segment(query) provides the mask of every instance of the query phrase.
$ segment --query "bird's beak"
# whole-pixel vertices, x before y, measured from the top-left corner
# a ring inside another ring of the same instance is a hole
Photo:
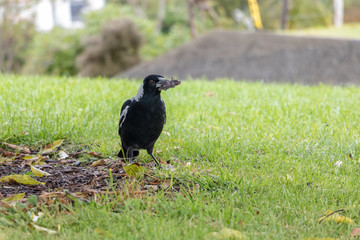
[[[159,91],[162,90],[167,90],[170,86],[171,85],[169,80],[168,80],[164,78],[159,78],[159,80],[156,84],[156,88],[157,87]]]
[[[181,82],[177,80],[171,79],[173,80],[169,80],[164,78],[160,78],[158,82],[157,81],[156,86],[160,92],[162,90],[168,90],[166,89],[172,88],[180,84]]]

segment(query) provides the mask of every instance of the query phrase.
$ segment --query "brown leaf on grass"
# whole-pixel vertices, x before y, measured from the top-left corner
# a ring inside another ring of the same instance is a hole
[[[96,157],[102,156],[101,155],[101,153],[91,152],[88,153],[88,154],[93,156]]]
[[[2,201],[0,201],[0,207],[7,208],[11,208],[11,205]]]
[[[158,191],[156,190],[158,190],[158,186],[154,185],[144,185],[144,187],[142,187],[146,190]]]
[[[56,148],[60,147],[64,141],[64,139],[59,139],[61,140],[57,140],[50,144],[46,146],[43,150],[38,153],[40,154],[49,154],[54,152]]]
[[[206,96],[209,97],[213,97],[213,96],[217,97],[218,95],[218,94],[211,91],[210,91],[206,93]]]
[[[168,189],[171,185],[172,182],[171,179],[169,179],[165,181],[162,183],[162,188],[164,189]]]
[[[79,156],[79,155],[83,154],[83,152],[79,150],[78,151],[67,154],[70,156],[68,157],[75,158]]]
[[[26,155],[20,158],[23,160],[25,160],[21,163],[21,167],[24,167],[26,165],[40,165],[45,163],[43,162],[49,159],[49,157],[47,156],[38,155],[36,156],[30,155]]]
[[[89,203],[91,200],[92,199],[87,199],[87,197],[88,197],[86,193],[78,192],[74,193],[66,192],[67,196],[71,198],[69,199],[75,199],[79,200],[83,202]]]
[[[48,205],[52,204],[56,198],[60,203],[67,205],[66,204],[71,204],[74,200],[75,199],[85,202],[90,202],[92,195],[91,193],[91,195],[84,192],[77,192],[73,193],[65,192],[53,192],[47,193],[49,192],[44,192],[40,195],[39,196],[39,201]]]
[[[68,198],[66,193],[64,192],[53,192],[47,193],[49,192],[44,192],[38,197],[39,201],[45,203],[49,205],[49,204],[53,203],[54,199],[58,199],[62,204],[67,204],[71,202],[72,202],[72,200]]]
[[[16,150],[22,153],[29,154],[31,153],[29,148],[27,147],[20,146],[12,144],[6,143],[7,142],[2,142],[2,144],[9,148],[14,149],[12,150]]]
[[[15,156],[15,153],[8,151],[2,148],[0,148],[0,154],[4,157],[11,157]]]
[[[85,186],[82,188],[82,192],[85,194],[91,194],[92,195],[97,194],[100,192],[94,189],[89,188]]]
[[[360,228],[354,228],[351,232],[351,237],[359,237],[360,235]]]

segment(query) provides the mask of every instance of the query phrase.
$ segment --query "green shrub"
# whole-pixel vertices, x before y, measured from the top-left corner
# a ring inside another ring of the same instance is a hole
[[[33,23],[29,21],[21,21],[15,22],[5,21],[0,23],[0,72],[11,72],[16,73],[20,72],[26,58],[25,56],[25,52],[34,35],[35,32]]]
[[[293,0],[292,7],[289,12],[290,17],[289,22],[289,29],[295,29],[306,28],[318,26],[327,26],[331,25],[332,21],[332,9],[327,6],[324,2],[320,1],[311,1]]]
[[[81,51],[81,47],[80,40],[82,35],[80,31],[58,28],[54,28],[51,32],[45,33],[38,33],[33,40],[26,54],[26,63],[23,69],[23,73],[30,74],[43,74],[66,75],[75,75],[77,72],[75,66],[75,58]]]

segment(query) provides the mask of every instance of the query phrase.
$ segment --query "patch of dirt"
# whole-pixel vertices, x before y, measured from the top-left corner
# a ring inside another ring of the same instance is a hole
[[[0,193],[5,197],[14,194],[25,192],[26,195],[39,195],[43,192],[63,191],[66,190],[70,192],[80,192],[85,188],[89,188],[98,191],[106,191],[108,184],[105,180],[109,181],[109,174],[108,170],[112,165],[100,168],[98,167],[89,167],[91,164],[78,164],[75,167],[76,159],[70,159],[59,164],[57,160],[45,160],[43,165],[33,165],[37,168],[51,174],[51,175],[44,177],[31,176],[39,182],[45,182],[45,185],[25,185],[12,182],[6,183],[1,183]],[[12,174],[22,174],[31,173],[30,165],[22,166],[23,160],[15,160],[10,162],[6,162],[0,165],[0,177]],[[122,173],[113,173],[114,184],[128,174]],[[121,162],[120,160],[120,167],[114,168],[115,172],[120,170]]]
[[[155,164],[151,162],[142,166],[136,163],[130,165],[126,163],[121,159],[110,159],[105,157],[98,153],[82,151],[67,154],[63,150],[59,151],[63,140],[50,144],[40,151],[29,151],[30,147],[19,146],[12,144],[0,143],[0,176],[0,202],[4,199],[20,193],[25,193],[25,199],[31,195],[42,196],[45,198],[54,197],[59,197],[63,198],[69,194],[72,196],[93,196],[96,194],[103,194],[112,191],[123,191],[124,186],[129,182],[137,178],[137,174],[141,174],[141,178],[136,188],[137,193],[145,194],[149,192],[156,192],[160,190],[166,190],[170,192],[178,192],[180,189],[180,185],[166,178],[160,179],[153,171]],[[34,179],[42,183],[31,185],[20,183],[13,179],[9,181],[4,181],[3,177],[11,175],[29,175]],[[36,169],[45,172],[49,176],[37,176]],[[171,169],[172,165],[163,163],[162,167]],[[29,166],[35,167],[35,170]]]
[[[306,84],[316,84],[320,83],[346,85],[360,85],[360,40],[344,39],[334,39],[280,35],[260,32],[256,33],[245,33],[237,31],[216,30],[189,43],[183,45],[149,62],[142,63],[118,75],[122,77],[142,79],[149,74],[161,74],[165,76],[176,76],[181,80],[188,77],[197,78],[205,77],[210,80],[218,78],[231,78],[235,80],[262,80],[266,82],[286,82]]]

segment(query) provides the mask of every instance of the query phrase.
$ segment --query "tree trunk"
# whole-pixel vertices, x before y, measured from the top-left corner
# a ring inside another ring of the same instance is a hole
[[[283,30],[287,28],[288,16],[288,0],[283,0],[282,16],[281,25],[281,27]]]
[[[51,11],[53,23],[53,27],[57,26],[57,22],[56,9],[56,5],[55,0],[51,0],[53,1],[50,1],[51,7]]]
[[[189,26],[191,30],[191,34],[193,39],[196,38],[197,34],[194,21],[194,0],[188,0],[188,4],[189,18]]]
[[[158,0],[158,10],[157,21],[156,32],[159,33],[161,32],[162,27],[164,18],[165,18],[166,5],[166,1],[164,0]]]

